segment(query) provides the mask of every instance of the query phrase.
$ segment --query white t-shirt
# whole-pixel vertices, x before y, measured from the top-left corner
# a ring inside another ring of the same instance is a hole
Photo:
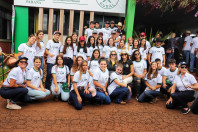
[[[145,78],[145,82],[146,80],[150,86],[155,86],[160,84],[161,86],[162,82],[162,77],[159,73],[156,78],[152,78],[153,77],[153,73],[151,76],[151,79],[150,81],[147,77],[148,73]],[[154,91],[160,91],[160,88],[159,88]],[[150,88],[148,87],[147,86],[145,90]]]
[[[134,49],[130,48],[129,53],[130,57],[132,55],[134,51],[139,50],[136,48],[132,48]],[[141,53],[140,52],[140,54],[141,54]]]
[[[41,48],[40,49],[37,45],[37,43],[36,41],[34,45],[33,45],[35,48],[36,52],[35,56],[43,57],[45,52],[45,46],[43,41],[40,41]]]
[[[104,47],[101,45],[99,45],[98,48],[100,52],[100,56],[102,56],[103,50]]]
[[[89,50],[89,54],[91,58],[92,55],[94,50],[99,48],[97,46],[96,45],[94,49],[91,45],[90,47],[87,47],[87,50]]]
[[[138,75],[142,75],[143,74],[145,69],[147,69],[147,65],[145,61],[143,60],[139,61],[133,61],[134,70],[134,74],[135,73]]]
[[[76,46],[76,42],[73,42],[73,48],[75,49],[76,48],[78,44]]]
[[[93,33],[94,29],[88,28],[85,30],[85,35],[87,36],[86,41],[87,42],[89,37],[92,36],[92,31]]]
[[[190,51],[191,50],[191,46],[190,45],[192,42],[192,37],[190,36],[186,36],[184,42],[185,40],[186,44],[184,48],[184,50],[186,50]]]
[[[77,87],[81,86],[82,87],[86,88],[87,84],[88,82],[89,84],[89,80],[90,76],[87,70],[86,73],[82,73],[81,80],[80,77],[80,71],[77,71],[74,75],[73,83],[77,83]],[[71,90],[71,92],[74,88],[72,84]]]
[[[147,58],[148,51],[148,47],[145,51],[144,48],[145,47],[140,47],[141,58],[143,59]]]
[[[60,42],[56,43],[52,40],[50,40],[47,42],[46,49],[47,49],[49,53],[54,54],[54,57],[50,57],[48,54],[47,59],[47,63],[49,63],[54,64],[56,59],[56,56],[60,54],[59,53],[61,47],[61,43]]]
[[[71,46],[69,46],[68,48],[67,46],[66,53],[67,54],[63,54],[63,56],[64,57],[68,57],[72,59],[73,59],[74,52]],[[59,50],[63,53],[64,47],[65,46],[61,46],[61,50]]]
[[[70,71],[70,76],[74,76],[75,73],[72,71],[72,67]]]
[[[160,68],[162,69],[158,69],[158,74],[161,74],[159,75],[164,76],[167,69],[164,67]]]
[[[34,64],[33,61],[36,54],[36,52],[35,47],[31,46],[29,46],[25,43],[21,44],[20,45],[18,48],[18,51],[21,52],[23,52],[23,56],[28,58],[28,62],[27,60],[28,64],[26,68],[29,69],[31,69],[33,66],[34,68]]]
[[[195,49],[197,49],[198,47],[198,37],[196,37],[192,39],[192,45],[193,43],[192,47],[191,52],[192,53],[194,54]]]
[[[175,83],[178,90],[181,91],[192,90],[194,90],[185,86],[189,85],[190,85],[190,86],[196,83],[197,83],[197,82],[194,76],[188,73],[186,73],[182,79],[181,77],[181,73],[180,75],[176,75],[175,79],[174,79],[173,83]]]
[[[102,32],[100,28],[96,28],[93,30],[96,30],[98,34],[101,32]]]
[[[117,52],[117,48],[113,46],[113,47],[108,46],[104,46],[103,51],[104,54],[105,52],[105,58],[109,58],[109,56],[111,52],[112,51],[113,51]]]
[[[16,84],[23,84],[25,81],[26,72],[25,71],[21,71],[23,70],[18,66],[18,67],[13,68],[9,73],[7,77],[3,83],[3,85],[8,86],[10,86],[10,79],[12,79],[16,80]]]
[[[27,72],[26,80],[31,81],[31,84],[36,87],[39,88],[40,84],[41,81],[43,77],[43,72],[41,68],[40,71],[41,69],[41,74],[40,76],[40,72],[35,70],[34,67],[32,68],[28,71]],[[28,89],[32,89],[33,88],[27,87]]]
[[[115,47],[118,47],[119,43],[121,42],[119,41],[117,42],[115,42]],[[119,35],[118,38],[117,36],[115,40],[121,39],[121,37]]]
[[[93,60],[91,61],[90,62],[90,66],[89,64],[90,70],[90,72],[93,74],[96,69],[99,69],[99,65],[98,60]]]
[[[103,40],[105,40],[109,38],[111,34],[111,32],[110,28],[106,29],[107,28],[102,28],[101,30],[103,33]]]
[[[77,51],[78,47],[76,47],[74,51],[74,57],[75,55],[77,59],[78,56],[82,56],[84,60],[86,60],[88,59],[86,58],[90,56],[89,51],[87,48],[87,52],[86,54],[83,50],[83,48],[80,48],[79,52]]]
[[[115,27],[112,27],[114,28],[109,27],[112,32],[113,30],[115,31],[119,28]]]
[[[104,72],[102,71],[100,70],[102,69],[96,69],[94,72],[93,76],[93,80],[95,81],[99,81],[97,82],[103,86],[105,86],[108,81],[109,77],[109,72],[107,68]]]
[[[158,58],[162,61],[160,62],[163,62],[163,55],[165,55],[165,51],[163,47],[152,47],[149,52],[151,55],[152,53],[151,58],[151,62],[156,61],[154,60]]]
[[[118,79],[119,82],[123,82],[123,80],[122,80],[122,75],[121,74],[117,74],[116,72],[111,73],[111,75],[110,75],[110,82],[112,82],[108,87],[108,92],[110,96],[111,93],[118,87],[121,87],[114,82],[115,79]],[[113,81],[113,82],[112,82]]]
[[[177,74],[178,68],[175,69],[175,71],[171,71],[170,69],[171,68],[167,69],[164,75],[165,76],[167,77],[166,83],[167,82],[172,84]]]
[[[149,48],[150,50],[151,46],[150,42],[146,40],[146,46],[148,50]]]
[[[67,82],[67,78],[66,78],[69,73],[70,75],[70,72],[68,66],[63,65],[65,66],[61,67],[58,67],[57,65],[54,65],[52,68],[51,72],[52,74],[56,74],[56,78],[57,82]],[[54,83],[52,78],[52,80],[53,85]]]

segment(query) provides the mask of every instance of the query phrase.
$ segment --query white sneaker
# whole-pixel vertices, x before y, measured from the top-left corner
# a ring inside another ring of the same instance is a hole
[[[21,109],[21,107],[19,105],[15,104],[10,104],[8,103],[6,107],[8,109],[13,109],[18,110],[16,109]]]

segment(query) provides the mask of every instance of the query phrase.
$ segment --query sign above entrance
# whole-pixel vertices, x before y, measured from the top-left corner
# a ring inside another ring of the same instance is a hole
[[[64,9],[81,10],[88,11],[103,12],[114,13],[118,13],[123,15],[125,14],[126,6],[126,0],[14,0],[14,5],[19,6],[37,7],[49,8]]]

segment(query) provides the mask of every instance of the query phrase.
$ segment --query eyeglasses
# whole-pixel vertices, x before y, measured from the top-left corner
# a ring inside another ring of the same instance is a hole
[[[127,54],[121,54],[121,56],[127,56]]]
[[[23,63],[27,64],[27,61],[20,61],[18,62]]]
[[[118,54],[111,54],[112,56],[116,56]]]
[[[140,55],[140,53],[136,53],[135,55]]]
[[[187,69],[187,66],[182,66],[181,69]]]

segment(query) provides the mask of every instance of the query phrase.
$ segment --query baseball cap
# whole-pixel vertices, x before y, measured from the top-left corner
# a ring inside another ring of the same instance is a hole
[[[17,62],[16,61],[16,66],[17,66],[20,60],[25,59],[27,62],[28,58],[23,56],[22,54],[20,57],[19,55]]]
[[[93,30],[92,34],[98,34],[97,30]]]
[[[105,24],[110,24],[109,20],[108,22],[107,20]]]
[[[112,29],[111,34],[116,34],[116,32],[117,31],[113,30]]]
[[[84,36],[80,36],[79,39],[79,41],[85,41],[85,37]]]
[[[187,63],[183,61],[184,62],[180,62],[180,66],[185,65],[187,65]]]
[[[57,31],[54,31],[54,35],[57,34],[61,35],[61,32]]]
[[[140,36],[146,36],[144,32],[142,32],[141,31]]]
[[[115,20],[114,22],[112,19],[111,24],[115,24]]]

